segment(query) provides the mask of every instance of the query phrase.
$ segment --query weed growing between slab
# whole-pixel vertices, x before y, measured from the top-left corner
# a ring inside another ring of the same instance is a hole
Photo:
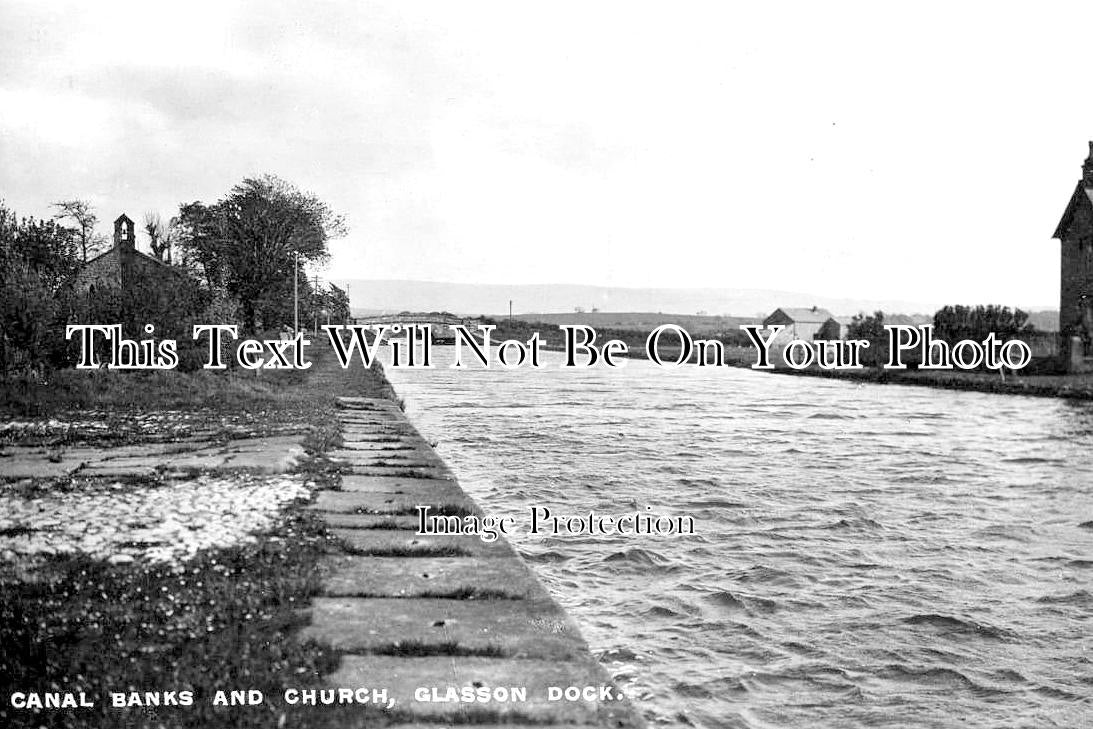
[[[469,587],[461,587],[450,590],[426,591],[421,593],[418,597],[423,598],[428,598],[462,600],[522,600],[525,596],[507,592],[503,590],[496,590],[487,588]]]
[[[448,503],[429,507],[429,516],[466,518],[467,517],[481,517],[480,513],[461,505]],[[417,517],[419,513],[417,506],[383,512],[379,515],[392,517],[401,516],[412,516]],[[371,511],[362,507],[355,510],[355,513],[363,515],[377,515],[377,512]]]
[[[6,698],[0,709],[0,725],[7,727],[211,727],[347,727],[365,720],[369,726],[385,726],[391,716],[370,706],[294,707],[283,704],[284,688],[319,688],[321,675],[334,671],[340,656],[327,647],[295,639],[296,630],[306,621],[299,611],[319,589],[318,558],[332,549],[321,520],[293,509],[280,527],[251,545],[205,552],[179,566],[130,565],[118,568],[82,557],[54,558],[42,567],[33,582],[17,581],[6,571],[0,574],[0,694]],[[7,700],[13,692],[85,691],[95,708],[36,711],[14,709]],[[194,691],[193,706],[112,708],[109,692],[182,691]],[[214,692],[258,688],[266,697],[262,706],[213,707]]]
[[[322,484],[323,489],[340,491],[340,465],[329,458],[328,454],[330,450],[341,446],[343,441],[339,425],[331,418],[325,418],[314,422],[303,442],[303,446],[308,456],[297,467],[295,472]]]
[[[377,530],[397,532],[406,528],[403,523],[400,522],[396,516],[389,514],[376,514],[365,512],[356,512],[360,515],[374,516],[378,520],[373,523],[364,525],[356,525],[348,528],[358,529],[364,531],[370,531]]]
[[[348,555],[393,558],[423,558],[464,557],[471,556],[471,552],[459,546],[427,544],[402,546],[398,545],[384,546],[363,548],[355,546],[345,540],[341,540],[340,549]]]
[[[450,641],[443,643],[427,643],[415,640],[405,640],[391,643],[377,648],[371,652],[377,654],[404,657],[456,656],[463,657],[506,657],[504,652],[499,646],[489,645],[481,647],[466,646],[455,641]]]

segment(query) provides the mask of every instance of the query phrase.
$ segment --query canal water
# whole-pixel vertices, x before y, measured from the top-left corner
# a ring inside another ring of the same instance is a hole
[[[559,370],[552,354],[543,369],[447,369],[452,350],[440,348],[436,370],[386,370],[414,422],[452,467],[466,490],[491,514],[514,517],[520,530],[510,539],[580,626],[595,653],[655,727],[1093,727],[1093,405],[1056,400],[853,383],[691,366],[670,370],[633,360],[623,370]],[[523,534],[532,505],[567,514],[644,512],[695,518],[694,536],[530,536]]]

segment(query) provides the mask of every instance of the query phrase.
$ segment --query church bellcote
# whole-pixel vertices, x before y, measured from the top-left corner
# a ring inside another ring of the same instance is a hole
[[[134,249],[135,244],[134,229],[134,222],[123,213],[114,222],[114,245],[121,248]],[[1091,154],[1093,154],[1093,143],[1091,143]],[[1087,164],[1093,164],[1087,160]]]
[[[1089,142],[1089,154],[1083,164],[1082,169],[1082,175],[1083,187],[1087,188],[1093,188],[1093,140]]]

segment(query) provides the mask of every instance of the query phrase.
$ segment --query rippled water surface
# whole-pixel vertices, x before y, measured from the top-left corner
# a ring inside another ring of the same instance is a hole
[[[549,355],[544,370],[387,370],[415,423],[453,467],[465,488],[490,514],[514,516],[524,526],[529,505],[542,505],[559,514],[624,513],[650,506],[655,513],[694,516],[697,534],[683,537],[531,537],[518,533],[512,541],[578,622],[596,654],[654,725],[718,727],[1093,727],[1093,406],[1060,401],[767,375],[744,370],[686,367],[668,371],[637,360],[620,371],[555,369],[558,359]]]

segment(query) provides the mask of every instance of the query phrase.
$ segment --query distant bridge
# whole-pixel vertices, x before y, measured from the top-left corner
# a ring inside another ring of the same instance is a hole
[[[446,314],[426,313],[399,313],[401,314],[354,317],[349,320],[351,324],[370,326],[375,326],[397,324],[405,325],[418,324],[429,324],[435,327],[442,327],[446,328],[451,325],[464,325],[470,327],[476,327],[481,323],[481,319],[464,318]]]
[[[431,326],[431,335],[434,342],[449,342],[454,341],[456,335],[448,328],[452,325],[463,325],[469,328],[472,333],[477,334],[476,327],[482,323],[480,319],[458,317],[453,315],[438,313],[411,313],[407,312],[393,315],[380,315],[356,317],[350,318],[350,324],[375,327],[398,324],[404,326],[427,324]]]

